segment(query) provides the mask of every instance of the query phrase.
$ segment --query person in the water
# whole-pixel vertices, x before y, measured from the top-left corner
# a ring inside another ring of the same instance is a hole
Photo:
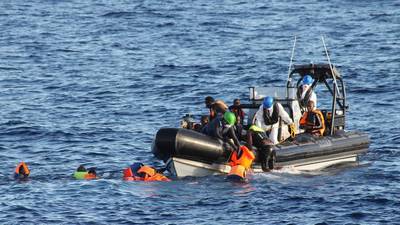
[[[14,177],[14,178],[19,179],[24,179],[28,178],[29,174],[30,176],[30,171],[28,167],[25,162],[20,162],[17,166],[15,170]]]
[[[87,169],[82,165],[80,165],[74,173],[73,175],[75,179],[82,180],[87,180],[96,179],[98,178],[97,176],[96,169],[97,168],[93,167]]]
[[[127,181],[144,181],[146,182],[151,181],[170,181],[170,179],[163,175],[161,170],[158,170],[150,166],[145,165],[141,163],[135,163],[130,166],[124,169],[123,174],[123,179]]]

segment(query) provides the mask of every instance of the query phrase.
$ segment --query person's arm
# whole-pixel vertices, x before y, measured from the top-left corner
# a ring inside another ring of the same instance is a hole
[[[263,128],[262,124],[263,122],[263,110],[261,109],[259,109],[256,113],[253,120],[253,124],[260,128]]]
[[[239,150],[241,145],[239,140],[238,139],[236,135],[236,131],[235,133],[234,128],[233,126],[229,128],[229,135],[233,140],[236,146],[236,150],[238,151]]]
[[[293,123],[292,119],[290,117],[286,111],[280,103],[277,103],[279,108],[279,115],[281,118],[285,123],[285,124],[289,125]]]
[[[216,122],[214,129],[215,133],[215,137],[221,140],[225,140],[223,138],[223,131],[221,125],[220,127],[220,122],[218,122],[217,124]]]
[[[318,121],[318,126],[315,124],[314,123],[313,129],[321,129],[322,127],[322,120],[321,119],[323,118],[321,118],[319,113],[315,113],[316,115],[316,117]]]

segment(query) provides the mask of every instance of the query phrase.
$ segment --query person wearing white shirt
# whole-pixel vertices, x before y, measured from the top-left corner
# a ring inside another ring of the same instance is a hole
[[[299,101],[300,107],[302,111],[303,112],[307,111],[307,106],[309,101],[313,101],[315,104],[316,107],[317,103],[317,97],[315,93],[312,88],[312,83],[314,82],[313,78],[309,75],[305,75],[302,80],[302,84],[299,88],[297,92],[297,96]]]
[[[262,129],[266,132],[267,136],[274,145],[279,143],[278,137],[279,125],[279,119],[281,119],[285,124],[289,125],[294,124],[292,120],[281,104],[278,102],[274,102],[274,99],[269,96],[263,99],[263,103],[258,110],[255,115],[253,124]]]

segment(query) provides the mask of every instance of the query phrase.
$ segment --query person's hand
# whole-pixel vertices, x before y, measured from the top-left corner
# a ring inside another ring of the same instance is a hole
[[[294,123],[293,123],[289,125],[290,130],[290,134],[292,138],[294,138],[297,132],[296,127]]]

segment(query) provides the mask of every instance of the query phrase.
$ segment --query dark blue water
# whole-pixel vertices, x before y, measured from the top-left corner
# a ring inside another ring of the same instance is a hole
[[[16,1],[0,3],[0,224],[286,224],[400,224],[400,154],[399,107],[400,67],[400,2],[393,0],[384,1],[316,0],[284,1],[153,1],[111,1],[46,0],[40,1]],[[150,151],[152,137],[161,126],[175,127],[184,113],[205,114],[203,99],[207,94],[231,103],[236,96],[246,100],[249,86],[283,85],[286,79],[293,37],[298,36],[295,63],[326,62],[320,37],[324,34],[334,64],[338,65],[346,80],[350,107],[348,128],[369,132],[372,142],[368,153],[361,158],[361,165],[314,173],[275,172],[251,177],[248,184],[234,184],[227,182],[221,176],[193,179],[185,179],[167,183],[142,183],[121,181],[121,169],[137,161],[159,166],[160,162],[153,157]],[[95,166],[104,179],[92,181],[75,181],[70,176],[80,164]],[[22,160],[27,162],[32,172],[30,181],[14,182],[12,175],[15,165]]]

